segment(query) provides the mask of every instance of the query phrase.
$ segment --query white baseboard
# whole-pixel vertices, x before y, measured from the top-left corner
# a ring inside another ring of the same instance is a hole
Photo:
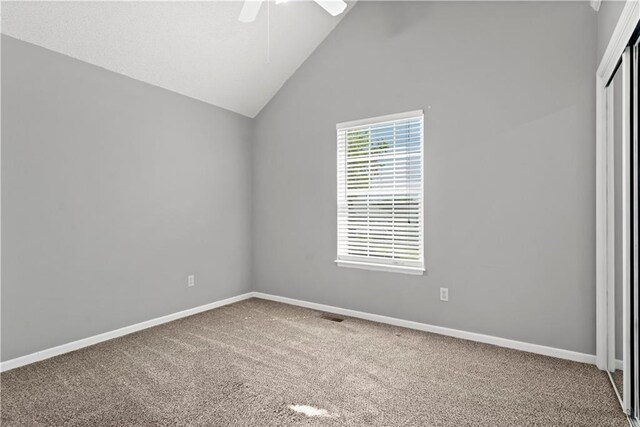
[[[257,292],[252,292],[254,297],[303,307],[340,315],[353,317],[392,325],[464,339],[548,356],[585,363],[595,364],[597,356],[572,351],[518,341],[476,333],[442,327],[411,321],[331,306]]]
[[[252,292],[239,295],[171,314],[128,326],[115,330],[75,341],[65,344],[6,361],[0,363],[0,372],[6,371],[29,364],[86,347],[115,338],[182,318],[247,299],[253,296]]]
[[[596,356],[577,352],[475,333],[458,330],[411,321],[310,302],[258,292],[249,292],[240,295],[193,308],[139,323],[37,352],[0,363],[0,372],[6,371],[86,347],[105,341],[175,320],[254,297],[303,307],[336,314],[428,332],[529,352],[564,359],[585,363],[595,364]]]

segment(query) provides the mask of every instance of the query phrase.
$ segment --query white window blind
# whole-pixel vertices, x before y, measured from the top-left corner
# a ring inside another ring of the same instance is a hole
[[[337,173],[338,236],[337,265],[420,274],[424,271],[423,230],[423,111],[410,112],[345,123],[337,124]]]

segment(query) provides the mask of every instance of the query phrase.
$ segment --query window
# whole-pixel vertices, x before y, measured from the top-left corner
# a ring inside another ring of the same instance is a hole
[[[342,266],[420,274],[424,272],[423,232],[423,111],[410,112],[338,124],[337,129],[337,189],[338,221],[337,264]]]

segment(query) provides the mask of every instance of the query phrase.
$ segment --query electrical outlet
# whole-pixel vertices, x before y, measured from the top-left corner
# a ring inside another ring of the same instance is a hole
[[[188,278],[188,287],[193,287],[195,284],[195,276],[193,275],[189,275]]]
[[[448,290],[448,288],[440,288],[440,300],[443,301],[448,301],[449,297]]]

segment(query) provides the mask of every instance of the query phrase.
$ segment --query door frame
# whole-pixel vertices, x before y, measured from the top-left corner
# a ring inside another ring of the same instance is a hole
[[[623,10],[596,73],[596,366],[604,370],[615,370],[615,353],[613,347],[615,333],[614,304],[615,261],[614,256],[614,201],[613,196],[614,188],[613,177],[613,133],[607,125],[611,117],[612,93],[607,87],[616,69],[635,30],[640,22],[640,1],[628,1]],[[629,165],[629,138],[628,125],[630,118],[626,109],[623,118],[623,165]],[[623,232],[623,245],[625,249],[623,259],[623,270],[629,272],[629,263],[628,250],[630,242],[628,234]],[[632,403],[627,392],[630,382],[625,377],[625,386],[623,404],[624,411],[630,413]],[[623,190],[623,215],[626,215],[623,225],[628,225],[629,215],[629,198]],[[630,276],[626,273],[623,278],[623,287],[629,290]],[[627,376],[631,366],[624,366],[623,375]],[[630,350],[625,339],[625,353]],[[630,357],[625,357],[625,364],[630,364]],[[623,95],[628,103],[628,94]]]

